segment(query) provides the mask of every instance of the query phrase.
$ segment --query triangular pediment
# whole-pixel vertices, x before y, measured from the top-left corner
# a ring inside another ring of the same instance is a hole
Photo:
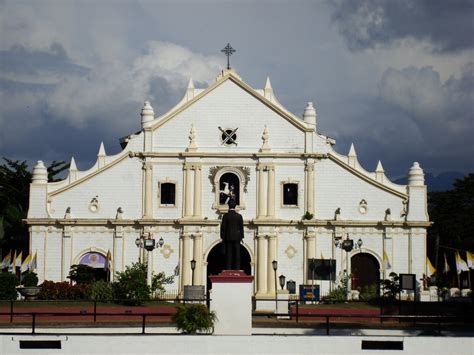
[[[250,95],[281,117],[303,132],[309,132],[315,129],[309,128],[302,120],[277,103],[271,101],[247,84],[233,71],[226,71],[225,74],[220,76],[215,82],[188,101],[182,102],[156,120],[156,122],[149,127],[144,129],[153,131],[167,123],[179,114],[206,97],[213,92],[219,89],[221,86],[230,81],[242,90]]]

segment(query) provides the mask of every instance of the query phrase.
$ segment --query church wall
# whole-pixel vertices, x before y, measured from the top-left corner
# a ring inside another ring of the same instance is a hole
[[[387,278],[390,272],[401,273],[408,273],[409,271],[408,265],[409,253],[408,245],[409,240],[408,235],[408,230],[402,229],[398,229],[396,233],[392,238],[393,258],[392,263],[392,267],[387,273]]]
[[[303,267],[304,261],[303,240],[301,231],[299,231],[293,228],[289,228],[285,231],[283,231],[278,234],[277,247],[277,256],[278,264],[277,277],[282,274],[286,277],[286,281],[292,280],[299,284],[303,283]],[[280,289],[279,282],[277,279],[278,290]]]
[[[183,111],[179,113],[168,122],[153,132],[153,151],[177,150],[182,152],[189,142],[188,135],[193,123],[196,131],[196,142],[198,150],[209,151],[216,151],[241,152],[245,151],[256,152],[262,145],[261,137],[266,124],[268,126],[270,137],[269,143],[273,151],[283,151],[300,152],[304,151],[304,133],[300,130],[249,94],[230,81],[227,81]],[[225,146],[221,144],[221,132],[217,127],[219,126],[223,129],[229,128],[234,129],[238,127],[236,134],[238,145]]]
[[[162,248],[158,246],[153,252],[152,264],[154,275],[164,271],[166,276],[171,276],[175,275],[175,271],[179,271],[179,257],[180,253],[179,248],[179,230],[169,228],[161,229],[154,233],[155,240],[159,240],[161,236],[165,242]],[[177,293],[179,286],[179,276],[175,276],[173,283],[165,287],[167,291]]]
[[[115,218],[118,207],[122,207],[124,214],[124,218],[140,218],[142,214],[142,165],[139,159],[127,159],[114,166],[83,182],[52,197],[51,207],[52,217],[57,218],[63,218],[68,207],[71,207],[71,218]],[[97,212],[93,212],[89,209],[92,199],[98,195],[99,208]]]
[[[384,220],[385,216],[385,212],[387,208],[391,208],[391,216],[393,220],[401,220],[401,214],[403,210],[402,199],[371,184],[352,174],[335,163],[327,159],[318,162],[315,166],[316,214],[316,218],[321,219],[333,219],[337,208],[341,207],[341,220]],[[367,213],[363,214],[359,212],[359,207],[362,200],[367,201]]]

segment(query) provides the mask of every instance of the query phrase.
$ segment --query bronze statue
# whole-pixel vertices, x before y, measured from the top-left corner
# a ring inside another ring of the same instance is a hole
[[[236,206],[236,202],[233,198],[228,201],[229,211],[223,216],[221,225],[220,234],[224,244],[226,267],[227,270],[240,270],[240,243],[244,237],[243,224],[243,217],[235,210]]]

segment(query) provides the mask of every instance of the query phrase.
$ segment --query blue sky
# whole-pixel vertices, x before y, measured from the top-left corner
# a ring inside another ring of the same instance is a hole
[[[393,1],[364,0],[356,1],[249,1],[128,1],[122,0],[40,1],[2,0],[0,4],[0,155],[29,162],[76,159],[79,170],[87,169],[95,161],[101,140],[109,154],[120,151],[118,139],[140,129],[140,110],[145,100],[150,100],[157,114],[164,113],[181,99],[190,76],[198,87],[206,87],[225,64],[225,58],[220,51],[229,41],[237,51],[231,58],[231,64],[249,85],[263,89],[267,75],[280,102],[297,115],[301,115],[307,102],[314,102],[317,110],[319,131],[336,139],[338,152],[346,154],[353,141],[360,161],[367,170],[373,171],[380,158],[388,176],[395,177],[405,176],[413,161],[419,161],[424,170],[436,174],[447,171],[473,172],[474,164],[474,2],[433,0]]]

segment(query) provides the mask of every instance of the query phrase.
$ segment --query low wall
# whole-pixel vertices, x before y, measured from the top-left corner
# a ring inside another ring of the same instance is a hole
[[[399,354],[471,354],[474,347],[474,338],[464,337],[428,337],[418,336],[414,337],[392,336],[314,336],[300,335],[296,336],[264,335],[242,336],[208,336],[160,335],[117,335],[63,335],[59,336],[49,335],[0,335],[0,354],[6,355],[13,354],[96,354],[143,354],[147,353],[186,354],[201,354],[205,353],[228,354],[347,354],[360,354],[365,353],[372,354],[381,353],[381,351],[367,350],[362,350],[362,341],[389,341],[402,343],[403,350],[394,351]],[[24,342],[33,340],[52,340],[60,343],[61,349],[20,349],[20,341]]]

